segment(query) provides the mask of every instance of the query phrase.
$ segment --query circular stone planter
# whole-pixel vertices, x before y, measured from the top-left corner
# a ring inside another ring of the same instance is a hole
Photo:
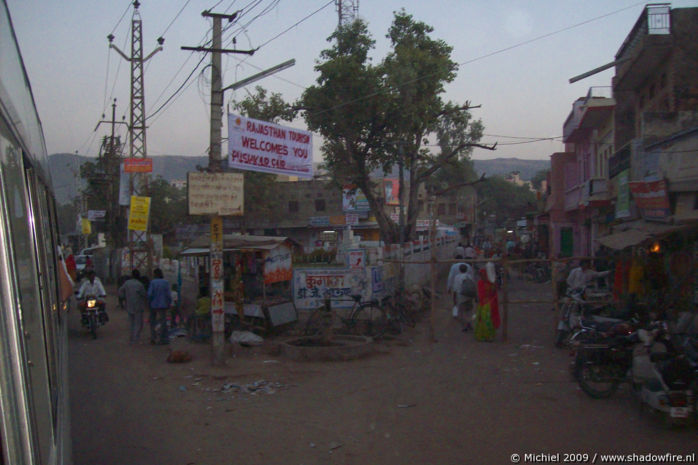
[[[335,335],[332,340],[330,345],[323,344],[322,338],[317,336],[309,337],[302,337],[286,341],[280,344],[280,348],[281,354],[290,359],[298,361],[343,361],[357,359],[368,355],[374,351],[373,340],[369,337],[345,335]]]

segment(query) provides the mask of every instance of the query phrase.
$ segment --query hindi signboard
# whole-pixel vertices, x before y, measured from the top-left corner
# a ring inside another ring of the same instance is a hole
[[[151,197],[131,196],[130,205],[128,227],[129,230],[138,231],[147,231],[149,215]]]
[[[152,158],[125,158],[123,164],[124,168],[124,172],[129,173],[151,173],[153,170],[153,162]]]
[[[244,215],[244,176],[240,173],[220,173],[188,172],[188,207],[190,215],[206,215],[239,216]]]
[[[312,133],[305,131],[233,114],[228,114],[228,136],[229,142],[228,157],[229,167],[238,169],[294,176],[311,179],[313,176]]]
[[[644,182],[644,181],[630,182],[628,183],[637,207],[641,209],[644,219],[665,220],[669,217],[671,213],[666,184],[664,180]]]

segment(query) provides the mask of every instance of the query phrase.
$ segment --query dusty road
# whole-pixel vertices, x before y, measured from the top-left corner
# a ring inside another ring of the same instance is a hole
[[[451,319],[446,305],[442,305],[436,319],[437,343],[429,343],[426,321],[397,341],[379,345],[377,355],[357,361],[330,363],[292,362],[269,353],[270,344],[254,349],[239,349],[224,369],[210,367],[209,346],[178,340],[195,358],[189,364],[166,364],[167,347],[147,345],[128,346],[126,314],[110,302],[111,321],[94,341],[80,328],[78,315],[71,314],[70,353],[74,460],[77,465],[364,464],[509,464],[511,454],[540,453],[689,453],[697,450],[696,429],[664,429],[657,420],[640,413],[638,402],[626,387],[608,400],[592,400],[579,390],[568,372],[569,357],[565,352],[552,347],[553,314],[545,304],[511,307],[508,342],[478,343]],[[518,296],[548,295],[549,286],[517,281]],[[266,388],[250,394],[221,388],[242,385],[264,380]]]

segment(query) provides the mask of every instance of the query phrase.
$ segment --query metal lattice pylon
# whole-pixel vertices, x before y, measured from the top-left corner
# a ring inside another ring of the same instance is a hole
[[[337,8],[338,14],[338,25],[341,26],[352,22],[358,18],[359,0],[335,0],[335,4]]]

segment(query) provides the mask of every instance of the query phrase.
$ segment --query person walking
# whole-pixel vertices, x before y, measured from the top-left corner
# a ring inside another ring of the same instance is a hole
[[[130,344],[135,344],[139,342],[143,324],[143,315],[146,307],[147,297],[147,292],[141,280],[139,269],[134,269],[130,278],[125,281],[118,290],[119,299],[125,301],[125,307],[129,317],[130,326],[129,341]]]
[[[447,293],[452,296],[452,305],[453,303],[452,316],[456,319],[458,315],[457,298],[457,293],[454,287],[454,283],[455,277],[460,273],[459,269],[461,265],[470,266],[463,263],[458,262],[453,264],[450,269],[447,280]],[[456,255],[455,258],[457,260],[462,260],[464,256],[460,255]]]
[[[477,253],[474,247],[469,243],[468,243],[464,251],[464,255],[465,259],[467,259],[472,260],[476,258]]]
[[[499,328],[500,324],[500,318],[498,310],[498,301],[497,288],[495,283],[496,279],[495,263],[488,262],[485,268],[479,270],[479,279],[477,283],[478,303],[475,325],[475,338],[479,341],[493,341],[495,336],[495,330]]]
[[[464,248],[462,243],[460,241],[454,251],[454,258],[463,258],[465,255],[465,248]]]
[[[459,314],[462,323],[464,332],[472,329],[471,320],[471,311],[473,307],[473,300],[476,296],[476,292],[472,269],[471,265],[465,264],[461,264],[459,268],[459,273],[454,277],[453,286],[455,292],[457,308],[457,312],[454,312],[454,318],[458,318]]]
[[[169,282],[164,277],[161,268],[156,268],[153,273],[154,279],[150,281],[147,293],[150,311],[151,344],[159,344],[164,345],[169,344],[168,330],[167,325],[167,312],[169,311],[172,301],[170,286]],[[158,338],[157,332],[158,324],[160,330]]]

